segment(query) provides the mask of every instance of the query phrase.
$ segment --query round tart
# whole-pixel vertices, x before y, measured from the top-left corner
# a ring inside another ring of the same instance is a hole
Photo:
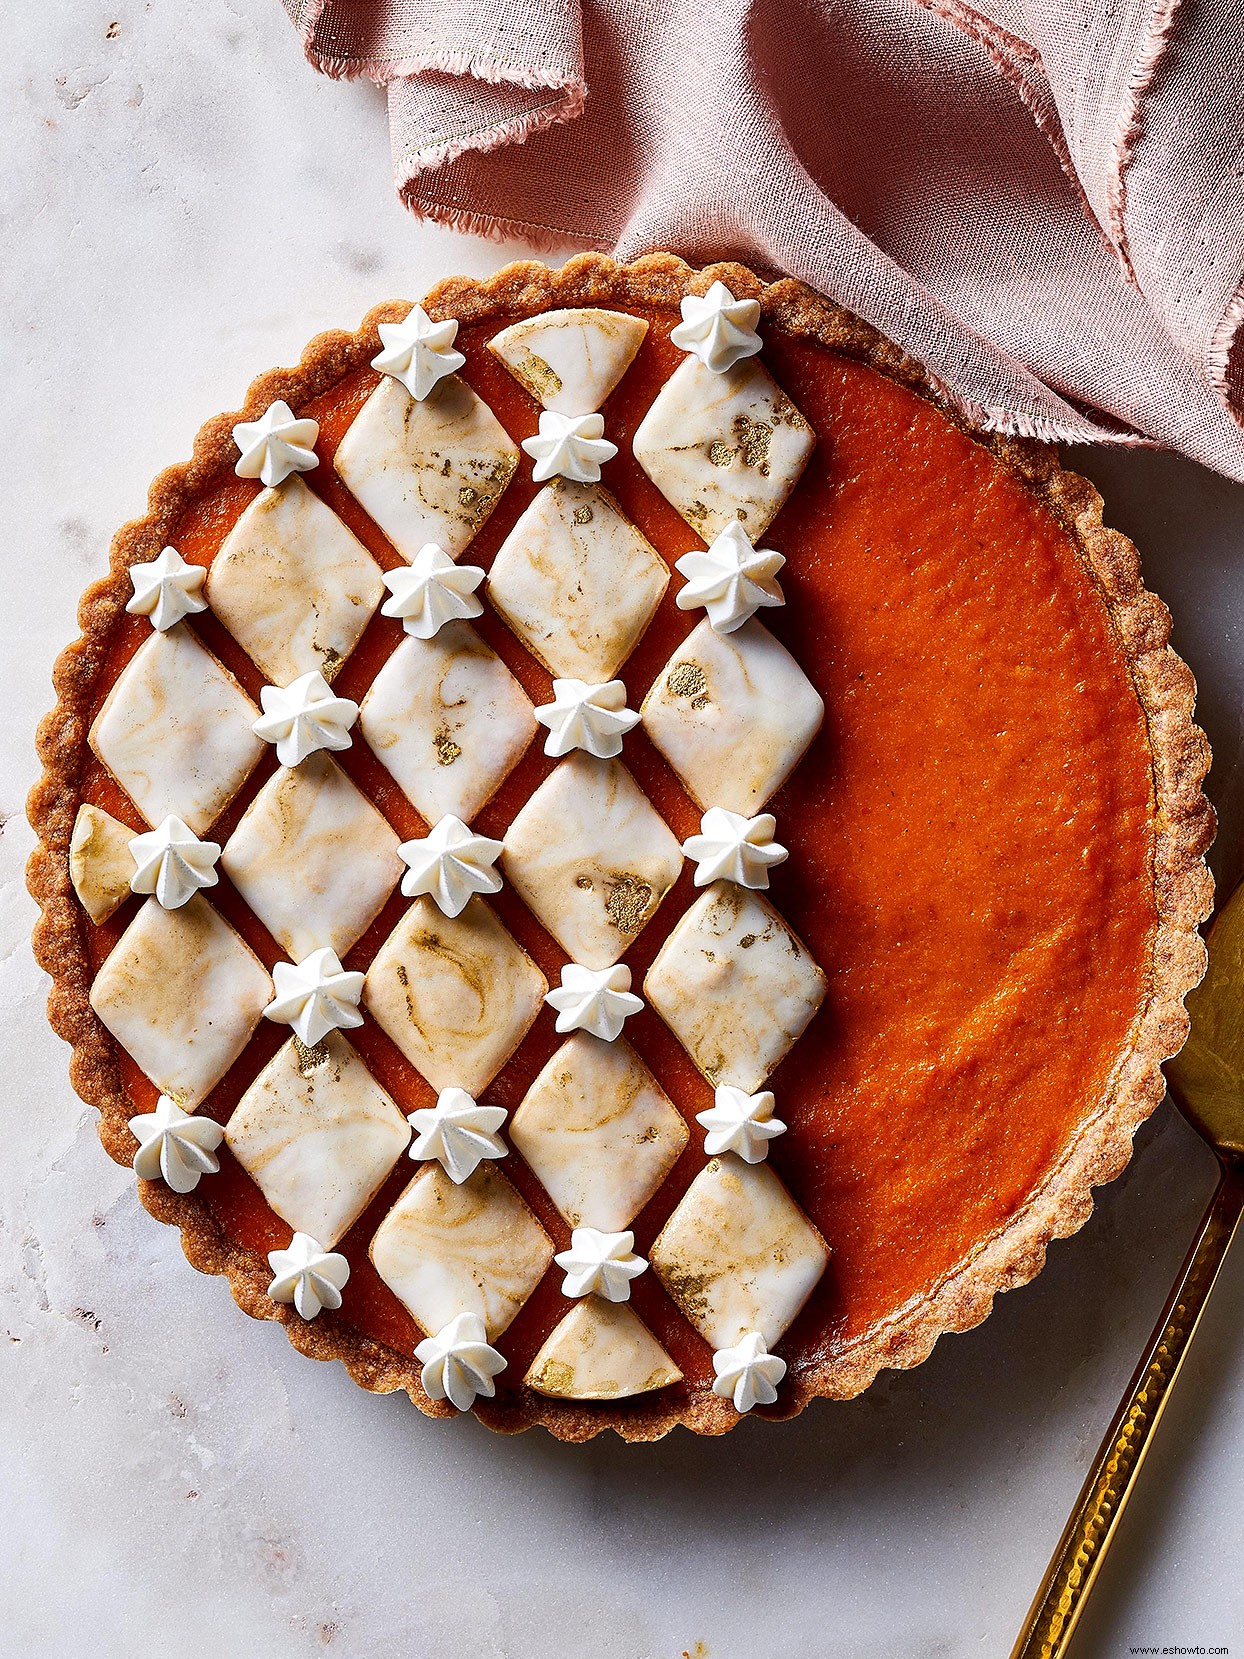
[[[912,360],[805,286],[656,255],[625,267],[596,256],[442,283],[416,308],[394,301],[254,383],[242,411],[207,423],[188,463],[163,472],[81,607],[82,638],[60,657],[31,815],[42,840],[29,869],[54,1026],[74,1047],[71,1078],[155,1217],[178,1226],[192,1265],[228,1277],[237,1304],[377,1392],[403,1388],[426,1414],[472,1409],[491,1428],[654,1439],[679,1422],[705,1434],[861,1392],[881,1368],[917,1365],[944,1331],[969,1329],[1090,1215],[1092,1186],[1117,1176],[1187,1028],[1181,999],[1202,973],[1212,814],[1200,790],[1209,749],[1192,722],[1194,687],[1128,540],[1102,526],[1100,497],[1044,446],[971,431]]]

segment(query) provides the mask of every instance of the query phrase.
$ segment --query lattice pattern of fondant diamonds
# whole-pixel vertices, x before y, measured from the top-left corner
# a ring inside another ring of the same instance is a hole
[[[260,712],[236,680],[181,621],[165,633],[152,633],[119,675],[90,730],[90,746],[154,827],[171,814],[179,817],[202,836],[244,784],[265,746],[250,728]]]
[[[511,325],[489,340],[489,347],[537,402],[547,410],[570,416],[598,411],[632,362],[648,330],[647,322],[627,314],[596,308],[577,308],[542,313]]]
[[[371,1244],[371,1259],[379,1275],[425,1331],[433,1334],[461,1312],[475,1312],[483,1319],[490,1342],[506,1329],[545,1273],[553,1256],[553,1243],[513,1185],[494,1163],[484,1162],[464,1183],[455,1184],[438,1164],[427,1165],[416,1175],[380,1226]]]
[[[458,917],[445,916],[430,897],[417,898],[377,954],[368,971],[363,993],[365,1006],[413,1066],[438,1090],[457,1086],[475,1095],[492,1081],[535,1020],[548,987],[545,977],[481,897],[473,897]]]
[[[509,1137],[542,1182],[570,1227],[586,1225],[608,1232],[624,1230],[661,1185],[688,1143],[688,1126],[642,1059],[623,1038],[610,1043],[580,1031],[561,1046],[540,1073],[512,1118]]]
[[[617,962],[649,921],[678,876],[682,862],[681,846],[622,763],[577,753],[563,760],[521,809],[506,834],[502,861],[508,879],[544,926],[576,962],[598,970]]]
[[[226,1126],[226,1142],[235,1157],[259,1187],[270,1207],[295,1230],[310,1235],[326,1250],[338,1242],[370,1202],[410,1140],[410,1127],[387,1092],[377,1083],[351,1044],[335,1030],[312,1050],[292,1038],[276,1054],[239,1101]]]
[[[387,375],[375,389],[339,444],[334,465],[342,481],[409,562],[424,544],[435,543],[456,560],[490,516],[518,467],[519,450],[487,405],[455,374],[440,381],[426,399],[416,402],[397,380]]]
[[[342,956],[367,928],[397,884],[404,867],[397,853],[398,838],[388,822],[328,755],[321,751],[308,756],[298,767],[278,769],[252,802],[222,852],[221,865],[265,926],[296,961],[327,945]]]
[[[554,1398],[604,1400],[629,1397],[671,1385],[681,1379],[683,1374],[628,1303],[612,1303],[593,1295],[576,1302],[547,1338],[529,1368],[525,1381],[534,1391]]]
[[[616,963],[659,906],[682,866],[678,843],[623,764],[574,754],[535,790],[506,833],[506,878],[567,953],[588,968]],[[523,646],[554,674],[601,682],[623,667],[668,591],[668,568],[604,487],[557,482],[537,494],[494,559],[486,595]],[[327,1248],[355,1223],[409,1142],[409,1125],[348,1040],[333,1032],[314,1050],[288,1041],[245,1093],[228,1124],[228,1143],[279,1216]],[[485,1091],[536,1021],[548,982],[482,898],[450,920],[426,897],[413,903],[368,968],[362,1007],[433,1087]],[[396,832],[335,763],[322,753],[270,779],[243,817],[221,860],[242,896],[295,961],[322,944],[346,951],[381,908],[401,873]],[[647,978],[644,993],[708,1077],[753,1090],[790,1048],[822,999],[825,976],[766,899],[717,883],[675,925]],[[510,1125],[510,1139],[570,1225],[624,1231],[669,1177],[689,1141],[687,1122],[634,1049],[580,1032],[563,1044],[529,1088]],[[428,822],[481,810],[536,734],[531,700],[468,622],[452,622],[430,640],[405,639],[362,694],[359,732]],[[355,646],[382,595],[378,565],[327,505],[296,477],[248,507],[216,557],[206,588],[217,615],[273,684],[317,664],[330,677]],[[698,802],[753,814],[799,763],[821,720],[822,702],[793,657],[756,621],[726,638],[703,623],[664,668],[643,706],[647,732]],[[145,905],[96,980],[99,1013],[160,1086],[193,1107],[247,1042],[272,989],[266,973],[237,934],[199,896],[177,913]],[[406,559],[433,540],[458,559],[495,507],[519,463],[518,448],[477,394],[454,375],[419,402],[386,376],[337,447],[337,474]],[[751,1329],[776,1342],[824,1268],[825,1245],[772,1170],[727,1156],[711,1160],[676,1207],[651,1254],[657,1278],[706,1340],[720,1347]],[[258,710],[188,628],[150,639],[116,684],[91,736],[96,751],[153,821],[173,811],[203,833],[244,782],[262,748],[249,729]],[[635,454],[660,490],[706,540],[736,517],[758,538],[796,483],[815,440],[800,414],[754,359],[716,376],[689,358],[661,391],[633,440]],[[498,1338],[548,1269],[554,1246],[501,1167],[487,1161],[459,1187],[434,1163],[416,1175],[371,1242],[376,1270],[428,1332],[474,1310]],[[613,1400],[678,1382],[681,1372],[632,1307],[585,1296],[556,1323],[526,1374],[527,1386],[556,1398]],[[628,366],[647,326],[624,315],[589,311],[529,318],[489,344],[543,407],[574,415],[599,407]],[[82,902],[113,903],[124,825],[115,826],[111,863]],[[143,1029],[145,1009],[169,1012],[157,1040]]]
[[[741,521],[754,542],[766,530],[801,475],[816,441],[806,420],[756,357],[747,358],[722,374],[712,372],[696,358],[688,356],[662,388],[632,439],[634,456],[666,498],[706,542],[714,539],[733,518]]]
[[[135,832],[101,809],[85,803],[77,813],[71,839],[69,854],[70,875],[76,895],[92,921],[97,924],[106,920],[131,893],[130,882],[137,866],[128,846]]]
[[[320,669],[330,680],[354,648],[385,592],[379,566],[339,517],[295,473],[278,488],[263,490],[242,514],[223,543],[210,568],[204,592],[213,611],[271,682],[281,687],[312,669]]]
[[[829,1255],[823,1239],[767,1164],[749,1165],[735,1158],[712,1159],[695,1179],[663,1229],[651,1252],[651,1265],[670,1297],[706,1340],[718,1350],[738,1342],[747,1331],[759,1331],[769,1347],[778,1341],[800,1310],[825,1269]]]
[[[803,944],[764,897],[723,880],[709,886],[675,925],[644,980],[644,992],[710,1082],[756,1091],[806,1028],[824,998],[825,976]]]
[[[706,620],[698,625],[658,675],[641,708],[644,729],[702,807],[718,806],[750,816],[760,811],[797,765],[822,724],[823,701],[793,657],[760,622],[752,619],[731,634],[718,634]]]
[[[245,1048],[273,991],[267,971],[244,942],[204,897],[198,894],[178,909],[166,910],[153,898],[144,904],[97,974],[90,994],[91,1007],[158,1089],[188,1111],[200,1104]]]
[[[430,825],[449,813],[467,822],[484,806],[525,752],[537,730],[533,705],[510,671],[468,622],[456,621],[443,626],[431,640],[405,638],[376,677],[361,705],[359,724],[368,744]]]
[[[559,481],[539,491],[499,550],[488,578],[487,596],[524,645],[555,675],[599,683],[610,680],[633,650],[653,616],[670,581],[666,564],[602,486]]]

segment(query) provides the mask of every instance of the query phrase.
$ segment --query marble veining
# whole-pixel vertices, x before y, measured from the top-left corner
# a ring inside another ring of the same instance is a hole
[[[344,523],[296,473],[277,488],[263,490],[245,510],[224,541],[208,572],[205,593],[215,614],[274,686],[283,686],[312,669],[319,669],[330,681],[353,650],[385,592],[379,566]]]
[[[765,532],[807,464],[816,440],[810,425],[756,357],[747,358],[719,375],[689,355],[665,383],[633,436],[633,453],[646,473],[697,534],[710,543],[733,518],[741,521],[754,543]]]
[[[280,1048],[239,1101],[226,1126],[226,1144],[262,1192],[271,1209],[294,1229],[311,1235],[325,1250],[334,1247],[364,1210],[410,1141],[410,1126],[386,1091],[377,1083],[350,1042],[334,1030],[310,1051],[293,1037]]]
[[[549,1266],[554,1247],[530,1208],[494,1162],[484,1162],[463,1184],[454,1183],[438,1164],[424,1165],[386,1216],[373,1239],[370,1252],[376,1271],[426,1332],[435,1333],[461,1312],[475,1312],[483,1318],[490,1342],[506,1330]]]
[[[651,1250],[651,1264],[665,1290],[714,1350],[733,1345],[749,1330],[758,1330],[771,1348],[790,1325],[825,1270],[830,1255],[824,1241],[768,1164],[749,1165],[729,1156],[711,1160],[690,1185]]]
[[[335,468],[343,481],[408,562],[426,543],[435,543],[456,560],[492,513],[518,467],[519,451],[491,411],[462,379],[453,374],[440,381],[426,399],[416,402],[394,377],[383,377],[336,449]]]
[[[469,823],[521,758],[538,729],[532,703],[510,671],[467,621],[450,621],[431,640],[404,639],[376,677],[362,702],[358,724],[370,747],[430,825],[449,813]]]
[[[498,552],[488,577],[488,599],[522,642],[556,675],[598,684],[611,679],[633,651],[652,618],[669,583],[669,571],[663,560],[603,486],[558,481],[543,488],[527,507]]]

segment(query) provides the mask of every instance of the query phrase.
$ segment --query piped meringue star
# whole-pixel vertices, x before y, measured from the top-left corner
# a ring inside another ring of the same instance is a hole
[[[134,594],[126,606],[127,613],[148,616],[156,631],[165,632],[189,614],[197,614],[207,609],[207,601],[200,595],[207,572],[204,566],[187,563],[176,549],[166,546],[154,561],[134,565],[129,569]]]
[[[224,1127],[209,1117],[198,1117],[186,1112],[167,1095],[160,1095],[154,1112],[137,1115],[129,1120],[129,1128],[141,1144],[132,1161],[136,1175],[151,1182],[161,1177],[172,1191],[182,1195],[196,1189],[202,1175],[218,1173],[220,1165],[215,1153],[224,1135]]]
[[[751,1094],[733,1086],[723,1085],[716,1088],[714,1107],[697,1114],[697,1122],[706,1130],[704,1149],[709,1158],[732,1152],[750,1165],[767,1159],[769,1141],[786,1132],[787,1125],[774,1115],[774,1095],[770,1090]]]
[[[502,887],[502,877],[493,867],[503,849],[503,842],[476,834],[462,820],[451,814],[441,818],[426,837],[409,840],[398,847],[398,854],[409,867],[401,882],[401,890],[407,897],[430,896],[446,916],[457,917],[475,893],[495,893]]]
[[[559,476],[577,483],[594,483],[600,481],[602,465],[617,455],[617,446],[603,437],[604,417],[598,413],[571,416],[545,410],[540,416],[538,434],[522,441],[522,448],[535,461],[532,476],[534,482],[544,482]]]
[[[373,368],[396,379],[418,402],[425,399],[441,379],[455,372],[465,364],[465,356],[453,346],[459,324],[454,318],[434,323],[422,308],[416,304],[402,322],[378,324],[383,350],[370,362]]]
[[[509,1151],[498,1133],[508,1114],[504,1108],[479,1104],[467,1091],[453,1087],[440,1091],[435,1107],[418,1109],[407,1116],[416,1138],[409,1151],[409,1158],[418,1161],[437,1160],[456,1185],[465,1182],[483,1161],[504,1158]]]
[[[681,302],[682,322],[671,331],[670,339],[674,345],[695,356],[713,373],[724,373],[739,361],[760,352],[763,343],[755,328],[760,316],[760,303],[756,300],[737,300],[723,282],[715,281],[704,296],[687,295]]]
[[[632,979],[630,968],[622,963],[599,971],[572,963],[563,966],[561,987],[548,992],[543,1000],[559,1014],[554,1027],[559,1034],[582,1030],[606,1042],[615,1041],[621,1032],[626,1019],[644,1008],[643,1000],[630,991]]]
[[[266,686],[260,691],[263,716],[252,724],[255,735],[276,746],[278,759],[283,766],[295,767],[309,755],[320,750],[341,751],[351,747],[350,729],[358,716],[359,708],[355,701],[336,696],[318,668],[300,676],[286,687]]]
[[[712,807],[702,816],[700,833],[682,842],[682,852],[697,864],[693,885],[699,888],[723,879],[753,890],[769,888],[769,869],[789,858],[789,850],[773,839],[777,821],[772,813],[763,813],[750,818],[723,808]]]
[[[570,1248],[555,1255],[556,1264],[564,1270],[563,1295],[574,1298],[594,1293],[613,1303],[629,1301],[631,1282],[646,1270],[649,1263],[633,1251],[634,1236],[631,1230],[609,1234],[587,1226],[573,1229]]]
[[[314,1238],[302,1232],[295,1232],[288,1249],[268,1252],[268,1260],[274,1276],[268,1288],[268,1296],[278,1302],[292,1304],[303,1320],[312,1320],[325,1308],[334,1311],[342,1305],[342,1291],[350,1275],[350,1265],[344,1255],[324,1250]]]
[[[760,1332],[751,1331],[746,1333],[736,1345],[716,1351],[713,1357],[716,1379],[713,1384],[714,1394],[731,1400],[739,1414],[746,1414],[756,1405],[770,1405],[777,1399],[777,1388],[787,1371],[786,1361],[769,1353]]]
[[[234,470],[241,478],[259,478],[266,487],[276,487],[292,473],[310,471],[319,464],[314,449],[320,427],[313,418],[297,418],[284,400],[272,403],[259,421],[234,425],[232,436],[241,453]]]
[[[677,606],[685,611],[703,606],[713,629],[720,634],[733,633],[755,614],[758,609],[784,605],[785,599],[776,577],[786,562],[783,554],[755,547],[738,520],[732,520],[705,551],[696,550],[679,557],[675,568],[688,580],[677,596]]]
[[[405,633],[423,641],[433,638],[444,624],[450,620],[474,618],[482,614],[483,605],[473,594],[484,580],[484,571],[479,567],[457,564],[436,544],[428,543],[419,550],[410,565],[384,572],[383,580],[391,595],[381,608],[383,615],[402,619]]]
[[[550,730],[543,749],[546,755],[557,759],[578,748],[598,758],[612,758],[621,753],[624,734],[639,724],[640,714],[626,707],[626,691],[622,681],[615,680],[595,685],[576,679],[554,679],[553,684],[554,702],[536,708],[536,720]]]
[[[437,1333],[424,1339],[415,1349],[415,1356],[422,1364],[421,1382],[426,1393],[433,1400],[449,1399],[458,1411],[468,1411],[478,1396],[492,1398],[495,1393],[494,1377],[506,1368],[507,1362],[497,1350],[488,1344],[485,1324],[478,1314],[467,1312],[458,1315]]]
[[[200,840],[180,818],[170,814],[154,830],[132,837],[127,845],[137,867],[129,883],[133,893],[153,895],[164,909],[176,909],[183,905],[200,889],[215,886],[219,879],[215,867],[221,852],[220,844]]]
[[[314,1047],[333,1029],[355,1029],[364,1022],[358,1007],[365,978],[363,973],[344,970],[335,950],[325,947],[314,951],[297,963],[279,962],[272,968],[276,995],[264,1010],[265,1017],[272,1021],[289,1025],[306,1048]]]

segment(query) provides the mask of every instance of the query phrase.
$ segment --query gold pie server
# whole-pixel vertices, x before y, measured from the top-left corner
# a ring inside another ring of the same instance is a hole
[[[1130,1386],[1101,1445],[1010,1659],[1060,1659],[1068,1650],[1081,1612],[1113,1537],[1244,1208],[1244,884],[1220,912],[1209,936],[1209,967],[1204,981],[1187,999],[1192,1031],[1182,1052],[1166,1066],[1169,1091],[1185,1118],[1210,1147],[1219,1162],[1219,1182],[1197,1235]]]

